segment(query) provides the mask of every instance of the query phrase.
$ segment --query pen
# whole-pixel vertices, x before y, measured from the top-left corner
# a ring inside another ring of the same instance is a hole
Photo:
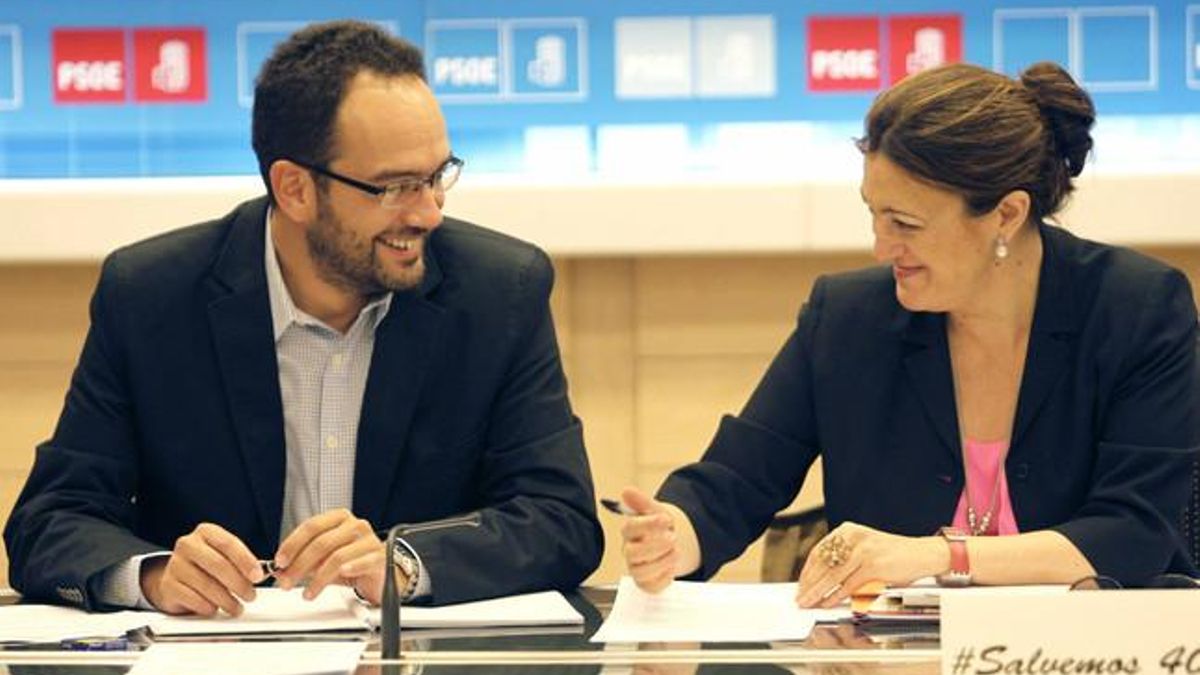
[[[634,516],[639,514],[619,500],[610,498],[600,498],[601,505],[609,511],[618,515],[627,516]]]
[[[128,639],[123,637],[115,638],[80,638],[64,640],[60,642],[60,647],[65,650],[76,651],[121,651],[128,650],[130,646]]]
[[[282,571],[278,568],[273,560],[259,560],[258,563],[263,574],[263,581],[276,576],[276,572]]]

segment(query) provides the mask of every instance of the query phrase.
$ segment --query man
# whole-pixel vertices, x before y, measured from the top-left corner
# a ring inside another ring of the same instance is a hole
[[[440,604],[533,590],[575,587],[597,565],[603,544],[579,422],[571,412],[548,304],[553,271],[544,253],[530,245],[458,220],[441,218],[445,192],[456,180],[462,163],[451,152],[443,117],[424,78],[421,55],[414,47],[366,23],[337,22],[308,26],[285,41],[264,65],[256,86],[252,140],[269,196],[242,204],[224,218],[163,235],[117,251],[105,261],[91,308],[91,326],[54,437],[39,447],[34,467],[5,531],[12,586],[31,598],[86,606],[150,606],[169,613],[236,614],[274,567],[277,584],[314,596],[331,583],[351,585],[370,602],[380,602],[384,575],[383,533],[392,525],[478,514],[442,527],[413,528],[398,551],[397,583],[404,596]]]

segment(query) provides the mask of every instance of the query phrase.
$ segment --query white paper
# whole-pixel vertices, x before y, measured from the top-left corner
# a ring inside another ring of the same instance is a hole
[[[546,591],[436,607],[402,606],[400,614],[402,628],[462,628],[582,625],[583,618],[558,591]],[[372,608],[371,615],[373,624],[377,626],[380,619],[380,608]]]
[[[807,638],[818,618],[828,618],[829,611],[799,609],[795,603],[795,583],[734,584],[674,581],[659,594],[649,594],[638,588],[631,578],[623,577],[618,586],[618,592],[609,616],[591,640],[595,642],[672,642],[676,641],[727,642],[757,642],[781,640],[801,640]]]
[[[303,588],[290,589],[266,588],[256,589],[256,600],[244,605],[243,615],[236,617],[221,613],[214,617],[182,616],[163,616],[150,624],[151,631],[158,636],[264,633],[312,632],[346,630],[368,630],[367,609],[349,588],[341,586],[327,586],[314,600],[305,600],[302,596]]]
[[[108,613],[91,613],[75,608],[45,605],[13,605],[0,607],[0,640],[7,643],[28,642],[55,642],[67,639],[93,637],[119,637],[131,630],[145,625],[161,615],[155,612],[123,611]]]
[[[910,586],[888,588],[880,596],[884,598],[897,598],[905,605],[920,605],[934,607],[939,605],[940,598],[948,594],[997,595],[1011,596],[1016,595],[1058,595],[1068,591],[1070,586],[1059,584],[1042,584],[993,586],[942,587],[931,577],[916,580]]]
[[[379,627],[380,607],[371,608],[358,599],[350,588],[329,585],[318,597],[310,601],[304,599],[300,587],[287,591],[275,588],[258,588],[255,601],[246,604],[244,613],[238,617],[221,614],[212,618],[189,616],[160,616],[149,626],[156,635],[165,636],[264,633],[313,632],[344,630],[367,630]],[[403,606],[400,613],[403,628],[461,628],[581,625],[584,619],[559,592],[547,591],[437,607]]]
[[[259,675],[287,675],[349,673],[355,670],[366,644],[360,641],[315,641],[281,642],[223,642],[155,643],[145,650],[132,669],[128,671],[129,675],[211,675],[215,673],[255,673]]]

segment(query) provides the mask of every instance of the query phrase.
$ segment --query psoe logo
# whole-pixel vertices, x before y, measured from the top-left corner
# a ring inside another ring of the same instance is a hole
[[[888,19],[889,81],[893,84],[907,76],[942,65],[962,61],[962,38],[961,15],[895,15]]]
[[[559,87],[566,81],[567,69],[567,57],[566,42],[563,37],[556,35],[544,35],[536,39],[534,46],[535,58],[527,63],[527,74],[529,81],[538,86],[548,88]]]
[[[126,63],[124,45],[124,32],[119,29],[57,29],[52,32],[52,74],[54,99],[56,103],[96,103],[123,102],[126,97]]]
[[[140,28],[133,31],[135,83],[134,90],[134,100],[149,102],[165,102],[204,101],[207,96],[205,31],[201,28]]]
[[[129,30],[118,28],[77,29],[55,29],[52,34],[54,101],[58,103],[123,103],[128,100],[131,80],[133,99],[139,102],[199,102],[207,99],[205,29],[189,27],[148,27],[132,29],[132,60],[126,52]]]
[[[434,59],[434,81],[436,85],[448,85],[452,87],[495,87],[499,85],[499,64],[497,56],[444,56]]]
[[[881,83],[880,20],[878,16],[850,17],[810,17],[808,21],[808,77],[809,89],[813,91],[868,91],[878,89]]]

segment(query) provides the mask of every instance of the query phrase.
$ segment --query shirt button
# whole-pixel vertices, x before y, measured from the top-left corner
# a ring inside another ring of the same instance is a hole
[[[328,449],[336,449],[338,446],[338,440],[335,436],[331,435],[326,437],[325,442],[325,447]]]
[[[344,364],[345,359],[343,354],[339,353],[333,355],[331,360],[333,368],[337,370],[340,370]]]

